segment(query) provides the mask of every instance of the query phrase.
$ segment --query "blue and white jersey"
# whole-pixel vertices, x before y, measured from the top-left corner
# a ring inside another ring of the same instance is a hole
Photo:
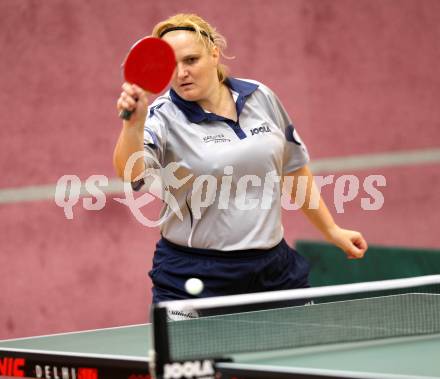
[[[176,244],[190,247],[231,251],[250,249],[268,249],[278,244],[284,236],[281,220],[281,177],[306,165],[309,160],[307,149],[294,128],[291,120],[276,95],[267,87],[255,81],[230,78],[224,83],[229,87],[236,104],[238,122],[204,111],[197,103],[183,100],[172,89],[156,99],[150,107],[145,125],[144,140],[147,167],[159,164],[163,174],[164,188],[178,205],[180,212],[171,209],[169,202],[165,201],[162,214],[167,216],[161,226],[162,236]]]

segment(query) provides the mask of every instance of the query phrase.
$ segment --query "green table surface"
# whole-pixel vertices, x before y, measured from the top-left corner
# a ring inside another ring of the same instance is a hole
[[[282,367],[288,370],[293,367],[319,370],[346,371],[367,373],[378,374],[389,374],[428,377],[440,377],[440,335],[429,335],[425,336],[394,338],[374,341],[327,345],[295,349],[234,355],[234,364],[259,366],[267,369],[271,366]]]
[[[372,373],[374,378],[377,373],[426,377],[440,377],[440,335],[435,335],[395,338],[380,340],[317,346],[311,347],[232,355],[235,365],[242,367],[258,367],[263,369],[290,370],[294,368],[353,372]],[[62,354],[67,353],[88,356],[116,356],[128,359],[148,360],[148,352],[150,344],[150,326],[146,324],[133,326],[28,338],[0,341],[0,350],[14,349],[52,352],[56,354]],[[378,377],[387,377],[383,375]]]

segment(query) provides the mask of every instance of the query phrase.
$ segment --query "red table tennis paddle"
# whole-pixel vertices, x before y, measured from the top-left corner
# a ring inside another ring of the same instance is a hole
[[[154,37],[145,37],[136,42],[131,48],[126,57],[122,65],[124,78],[127,82],[137,85],[146,91],[154,94],[159,93],[164,90],[169,83],[173,74],[176,64],[174,52],[170,45],[162,39]],[[122,119],[128,120],[133,112],[125,109],[119,114]]]

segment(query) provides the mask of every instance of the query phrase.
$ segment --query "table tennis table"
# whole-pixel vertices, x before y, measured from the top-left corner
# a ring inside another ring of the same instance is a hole
[[[218,363],[216,368],[226,377],[247,378],[393,378],[440,378],[440,334],[411,337],[407,337],[303,348],[231,355],[233,362]],[[150,324],[122,327],[2,341],[0,343],[0,374],[7,376],[21,376],[59,379],[93,379],[109,377],[117,377],[131,379],[145,379],[150,376],[148,343],[150,336]]]
[[[256,312],[241,312],[231,315],[209,316],[191,320],[169,322],[169,336],[162,336],[170,339],[172,355],[179,355],[177,366],[167,371],[162,377],[167,379],[196,377],[207,379],[285,378],[332,379],[336,378],[391,379],[440,378],[440,295],[409,294],[402,296],[391,296],[385,301],[381,298],[364,299],[346,302],[352,308],[345,308],[336,302],[306,306],[295,306]],[[155,362],[149,348],[157,337],[150,324],[136,325],[0,341],[0,376],[33,377],[49,379],[91,379],[110,378],[143,379],[151,378]],[[336,330],[339,336],[349,329],[352,340],[335,343],[324,338],[323,343],[302,346],[276,345],[276,341],[284,339],[288,342],[293,337],[301,340],[303,332],[308,340],[309,326],[315,323],[315,318],[335,308],[340,311],[324,329],[315,325],[315,338]],[[393,336],[382,324],[391,307],[399,309],[395,319],[388,322],[401,336]],[[255,334],[245,345],[239,335]],[[409,306],[424,310],[418,315],[410,314]],[[181,347],[172,344],[173,338],[178,338],[182,335]],[[351,309],[355,309],[359,314],[351,324]],[[348,315],[341,325],[333,325],[342,315]],[[222,350],[210,349],[215,343],[223,344]],[[369,326],[364,326],[366,319],[375,318]],[[271,336],[261,332],[265,328],[271,331]],[[296,324],[301,319],[307,320],[302,324]],[[247,348],[260,344],[255,350]],[[412,324],[419,325],[413,331]],[[175,352],[180,349],[183,355]]]

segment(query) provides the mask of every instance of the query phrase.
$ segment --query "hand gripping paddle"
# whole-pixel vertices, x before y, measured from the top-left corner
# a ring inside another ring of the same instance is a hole
[[[122,65],[124,78],[127,82],[137,85],[147,92],[157,94],[164,90],[171,80],[176,64],[174,52],[170,45],[162,39],[154,37],[145,37],[136,42],[131,48],[126,57]],[[125,109],[119,114],[122,119],[128,120],[133,112]]]

